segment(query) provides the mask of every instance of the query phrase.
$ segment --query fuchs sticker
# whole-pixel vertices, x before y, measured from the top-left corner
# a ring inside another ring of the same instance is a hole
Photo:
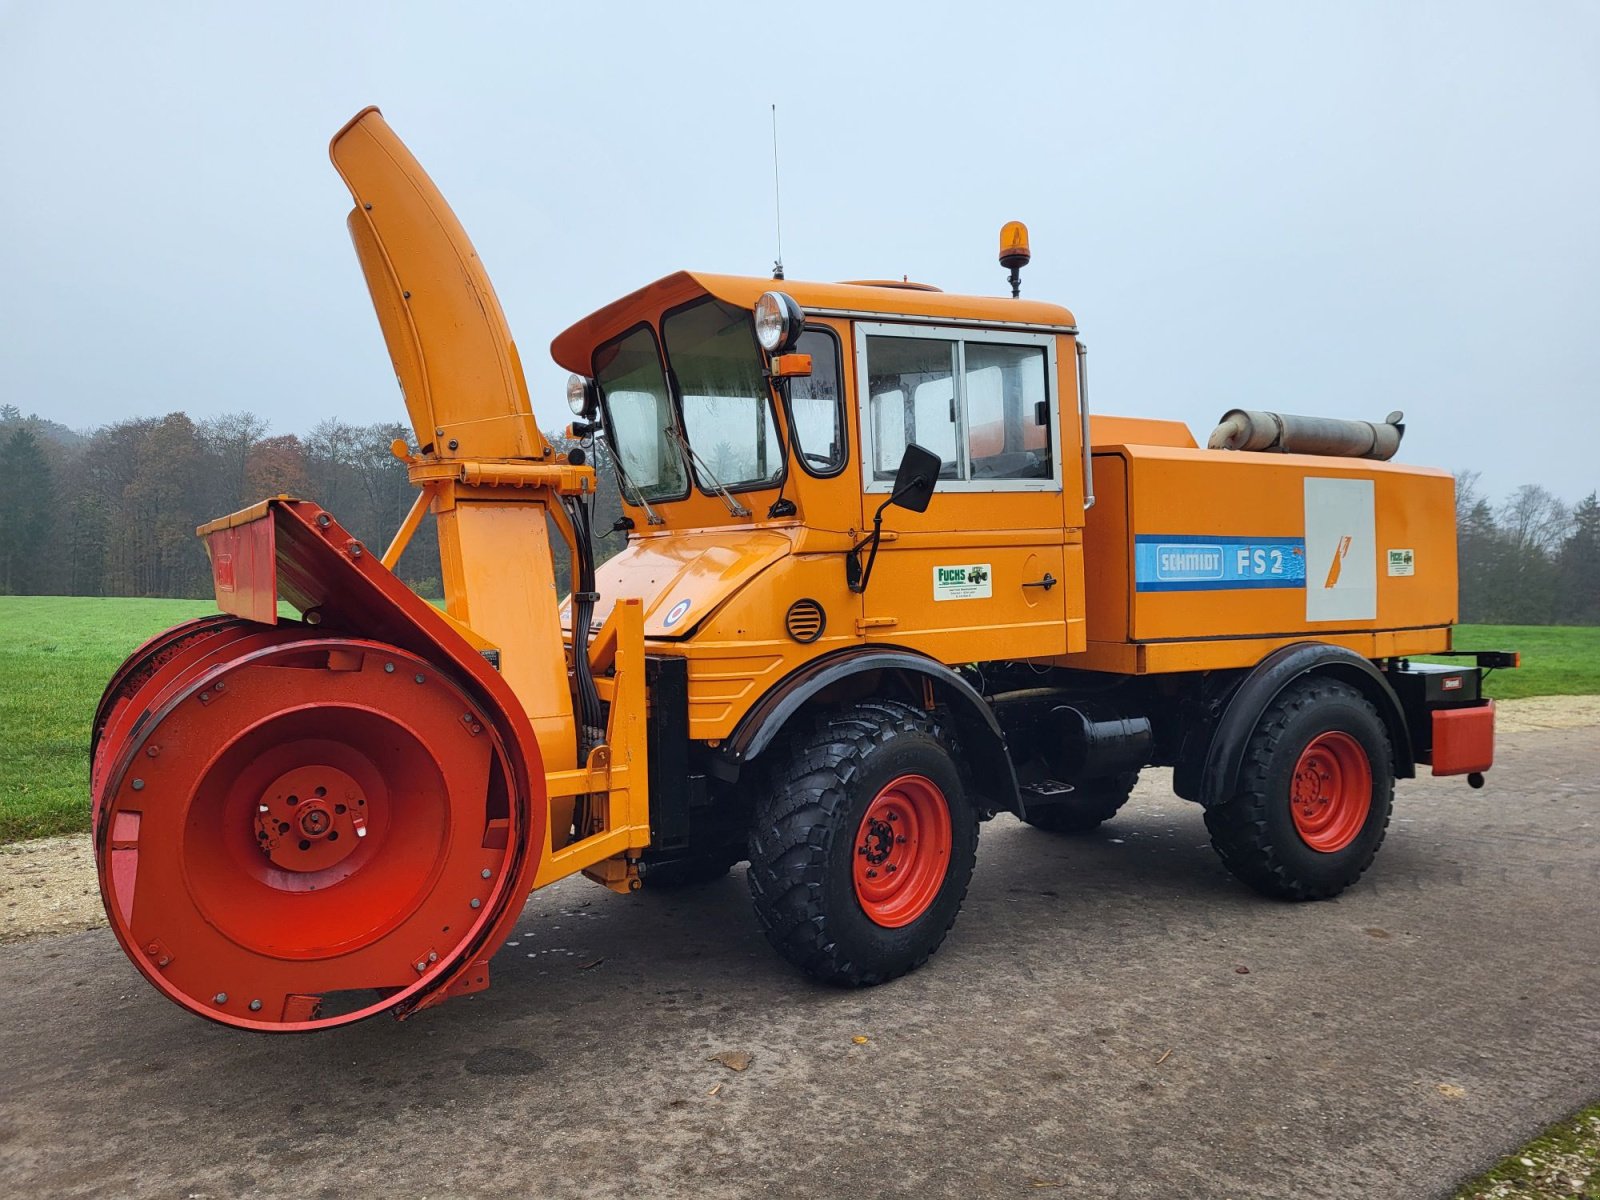
[[[1415,572],[1415,560],[1414,549],[1389,549],[1387,553],[1388,573],[1389,577],[1402,577],[1413,576]]]
[[[675,626],[691,608],[691,599],[685,598],[676,603],[663,619],[663,627],[670,628]]]
[[[990,563],[959,566],[934,566],[933,571],[933,594],[936,601],[988,598],[992,596],[992,575]]]

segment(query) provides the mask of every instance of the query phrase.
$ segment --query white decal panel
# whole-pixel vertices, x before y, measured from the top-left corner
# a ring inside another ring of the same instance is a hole
[[[933,597],[935,601],[988,598],[992,596],[992,571],[990,563],[954,566],[933,566]]]
[[[1377,550],[1375,534],[1375,494],[1373,481],[1325,478],[1305,478],[1304,485],[1306,560],[1306,618],[1308,622],[1373,620],[1377,615]]]
[[[1389,549],[1387,553],[1388,575],[1392,577],[1407,577],[1415,575],[1415,554],[1413,549]]]

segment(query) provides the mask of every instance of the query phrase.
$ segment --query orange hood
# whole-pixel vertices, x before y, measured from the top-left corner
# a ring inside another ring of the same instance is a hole
[[[787,530],[723,530],[637,538],[624,551],[597,567],[597,589],[601,595],[593,618],[598,628],[619,598],[638,597],[645,603],[644,635],[648,638],[682,638],[749,580],[792,551],[792,542]],[[570,599],[562,604],[563,627],[570,631]]]

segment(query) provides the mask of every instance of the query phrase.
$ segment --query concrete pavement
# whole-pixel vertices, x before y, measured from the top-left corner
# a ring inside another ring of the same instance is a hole
[[[399,1024],[385,1019],[311,1038],[243,1036],[186,1016],[139,980],[105,929],[0,947],[0,1194],[7,1196],[721,1196],[1438,1197],[1551,1120],[1600,1095],[1600,729],[1509,735],[1487,790],[1425,778],[1402,785],[1389,837],[1368,877],[1338,901],[1296,907],[1261,899],[1231,880],[1207,845],[1200,810],[1165,794],[1163,772],[1099,835],[1067,840],[1000,818],[983,828],[973,889],[955,930],[927,968],[882,989],[847,993],[807,983],[770,952],[757,930],[741,876],[677,895],[617,897],[579,879],[536,894],[513,941],[494,962],[492,989]],[[753,1055],[743,1073],[710,1060],[722,1050]]]

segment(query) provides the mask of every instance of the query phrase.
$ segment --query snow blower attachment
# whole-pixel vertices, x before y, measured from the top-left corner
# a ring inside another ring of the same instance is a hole
[[[513,924],[539,869],[597,869],[612,886],[629,887],[628,872],[594,865],[649,838],[643,817],[628,803],[627,758],[642,755],[643,681],[637,605],[617,607],[609,647],[595,646],[595,666],[612,668],[613,726],[594,712],[581,768],[546,523],[552,517],[573,542],[573,562],[585,561],[570,515],[593,488],[593,471],[555,457],[535,425],[516,353],[491,287],[453,213],[375,110],[366,110],[335,137],[331,152],[358,203],[349,223],[423,452],[408,462],[421,494],[396,543],[380,560],[316,504],[281,497],[202,527],[221,614],[177,626],[138,649],[111,680],[95,717],[92,768],[95,855],[109,920],[126,952],[159,990],[186,1008],[225,1023],[260,1030],[311,1030],[386,1011],[403,1014],[486,985],[488,960]],[[389,571],[428,504],[438,513],[448,612],[419,599]],[[547,825],[554,813],[566,822],[553,855]],[[302,616],[280,619],[280,599]],[[568,834],[576,812],[586,837]],[[609,805],[578,799],[606,793]]]
[[[210,617],[176,627],[140,648],[113,681],[96,716],[94,758],[95,849],[109,918],[124,949],[156,987],[183,1006],[229,1024],[261,1029],[305,1030],[347,1022],[384,1009],[402,1013],[484,985],[487,959],[519,911],[547,811],[538,745],[514,696],[476,649],[364,553],[345,531],[311,503],[276,500],[206,532],[219,590],[268,620]],[[279,589],[319,616],[318,625],[273,621]]]
[[[401,1017],[482,986],[530,891],[579,872],[621,894],[714,880],[745,859],[756,917],[776,951],[812,977],[849,986],[884,982],[925,963],[954,923],[974,865],[980,823],[1002,810],[1049,834],[1079,833],[1115,816],[1146,765],[1172,766],[1175,792],[1200,804],[1223,863],[1249,887],[1293,901],[1333,897],[1368,869],[1387,828],[1395,781],[1427,766],[1481,786],[1493,760],[1493,703],[1480,693],[1484,668],[1515,665],[1515,654],[1475,652],[1473,664],[1413,666],[1411,656],[1450,655],[1457,580],[1450,474],[1392,462],[1403,426],[1231,411],[1203,450],[1179,422],[1092,415],[1077,319],[1063,307],[1014,294],[1027,231],[1016,223],[1002,237],[1013,297],[958,296],[903,282],[812,283],[677,272],[605,305],[554,339],[575,420],[562,453],[539,432],[508,325],[472,245],[438,190],[374,108],[336,134],[330,153],[355,202],[348,225],[416,438],[396,445],[419,496],[388,549],[376,554],[317,503],[280,496],[201,527],[220,613],[172,628],[135,651],[109,683],[92,726],[93,845],[106,912],[120,945],[157,990],[190,1011],[245,1030],[306,1032],[385,1012]],[[444,609],[416,597],[391,571],[426,513],[436,518]],[[591,550],[592,457],[616,468],[624,545],[598,566]],[[558,600],[556,562],[571,563],[571,596]]]

